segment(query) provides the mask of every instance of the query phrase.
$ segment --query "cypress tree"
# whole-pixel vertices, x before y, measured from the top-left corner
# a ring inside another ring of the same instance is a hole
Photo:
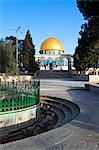
[[[34,54],[35,56],[35,47],[32,41],[32,39],[29,29],[26,34],[25,38],[23,42],[23,50],[22,51],[23,55],[23,59],[22,57],[23,61],[23,66],[26,72],[27,71],[29,73],[34,73],[38,70],[37,63],[36,65]]]

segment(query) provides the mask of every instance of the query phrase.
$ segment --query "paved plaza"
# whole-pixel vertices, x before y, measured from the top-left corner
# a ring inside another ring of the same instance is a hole
[[[76,81],[71,78],[64,78],[62,79],[42,79],[41,82],[41,87],[40,94],[43,96],[52,96],[65,99],[73,102],[77,104],[80,108],[80,112],[78,116],[75,119],[68,123],[62,126],[57,128],[41,134],[34,137],[31,137],[17,141],[11,142],[12,143],[2,144],[0,146],[0,150],[99,150],[99,94],[96,93],[91,91],[84,90],[85,83],[87,83],[88,82],[80,81]]]

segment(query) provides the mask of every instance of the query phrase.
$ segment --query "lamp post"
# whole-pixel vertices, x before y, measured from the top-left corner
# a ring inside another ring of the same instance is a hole
[[[8,28],[8,30],[14,30],[16,33],[16,65],[18,68],[18,32],[20,31],[22,34],[22,31],[18,30],[22,27],[18,27],[17,29],[10,28],[12,29]]]

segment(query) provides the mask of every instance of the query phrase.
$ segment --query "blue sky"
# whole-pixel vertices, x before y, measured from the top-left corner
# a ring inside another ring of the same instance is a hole
[[[44,40],[49,37],[55,37],[61,41],[63,45],[65,52],[65,53],[69,53],[73,54],[77,45],[77,40],[79,36],[80,27],[84,22],[82,14],[80,13],[76,5],[76,0],[0,0],[0,38],[3,38],[10,35],[16,36],[15,32],[12,30],[8,30],[8,28],[18,28],[20,25],[23,32],[24,33],[19,33],[18,35],[20,39],[24,39],[27,30],[29,29],[33,40],[33,42],[36,48],[37,54],[39,51],[40,46],[43,41]]]

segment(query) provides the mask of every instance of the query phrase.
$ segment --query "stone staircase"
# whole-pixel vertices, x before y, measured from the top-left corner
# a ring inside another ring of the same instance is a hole
[[[37,76],[37,78],[45,79],[52,78],[66,78],[67,76],[67,78],[71,77],[71,76],[70,72],[66,71],[56,70],[40,70]]]

